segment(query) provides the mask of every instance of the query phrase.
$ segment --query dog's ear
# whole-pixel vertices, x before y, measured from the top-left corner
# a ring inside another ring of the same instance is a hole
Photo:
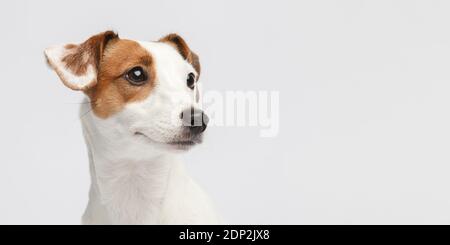
[[[97,82],[97,72],[99,68],[99,64],[106,46],[111,40],[119,38],[117,34],[111,31],[107,31],[91,37],[86,41],[80,44],[69,44],[47,48],[45,51],[45,55],[48,63],[52,69],[56,72],[59,77],[66,86],[74,90],[80,90],[85,91],[94,86]]]
[[[175,48],[176,48],[183,58],[187,60],[194,68],[197,72],[199,77],[201,69],[198,55],[193,52],[188,46],[187,44],[182,37],[177,34],[172,33],[174,34],[169,34],[159,40],[161,42],[167,43],[171,45]]]

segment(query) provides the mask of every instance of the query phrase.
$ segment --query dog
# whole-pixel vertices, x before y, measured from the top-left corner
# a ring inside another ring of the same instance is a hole
[[[187,151],[201,142],[208,123],[208,118],[201,108],[201,84],[199,80],[201,70],[198,56],[189,47],[182,37],[176,34],[170,34],[157,41],[138,41],[119,38],[118,34],[112,31],[106,31],[91,37],[81,44],[69,44],[53,46],[44,51],[48,64],[56,73],[64,85],[73,90],[81,91],[86,95],[82,104],[88,107],[88,112],[80,112],[83,132],[88,151],[91,180],[88,203],[82,218],[82,224],[220,224],[221,220],[217,214],[208,196],[188,175],[177,153]]]

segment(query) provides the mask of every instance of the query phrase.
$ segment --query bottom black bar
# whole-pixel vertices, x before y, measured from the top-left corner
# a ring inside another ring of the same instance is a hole
[[[61,242],[104,242],[109,240],[126,244],[137,242],[145,244],[165,244],[161,242],[182,244],[278,244],[282,241],[290,241],[284,244],[312,244],[326,242],[330,244],[341,242],[363,244],[370,242],[382,243],[391,242],[422,241],[428,244],[433,241],[446,244],[450,230],[448,226],[291,226],[281,225],[277,226],[271,225],[263,226],[231,225],[227,226],[2,226],[0,229],[5,240],[8,235],[17,242],[23,239],[29,239],[35,243],[39,240]]]

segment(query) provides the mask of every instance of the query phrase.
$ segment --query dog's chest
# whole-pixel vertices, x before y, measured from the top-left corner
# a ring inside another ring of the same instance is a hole
[[[163,203],[165,194],[167,189],[168,179],[170,169],[169,164],[157,163],[147,164],[121,163],[119,164],[100,164],[96,166],[97,182],[99,190],[101,194],[100,198],[101,202],[107,209],[110,217],[114,223],[129,224],[142,224],[157,223],[159,212]]]

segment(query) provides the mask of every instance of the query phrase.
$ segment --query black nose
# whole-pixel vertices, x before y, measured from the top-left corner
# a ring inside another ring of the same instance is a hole
[[[183,111],[180,116],[182,120],[184,126],[189,128],[190,132],[194,134],[198,134],[204,132],[206,129],[209,120],[208,116],[201,110],[192,107],[188,109]]]

